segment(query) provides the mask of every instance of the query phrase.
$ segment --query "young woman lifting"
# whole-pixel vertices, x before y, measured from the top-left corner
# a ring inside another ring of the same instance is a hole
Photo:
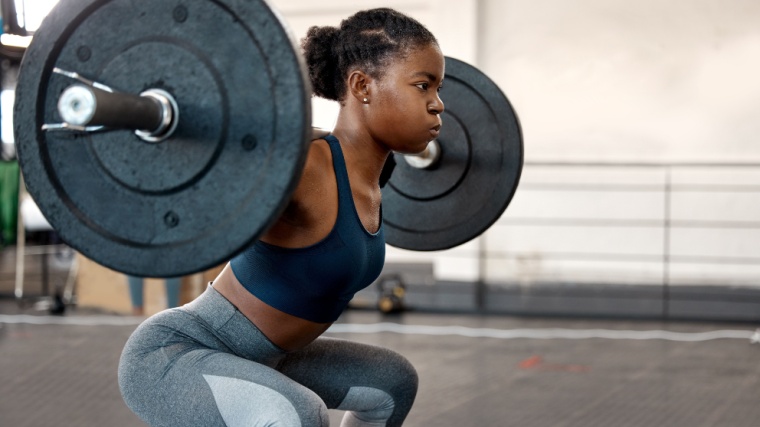
[[[379,180],[390,152],[419,153],[439,132],[444,106],[438,95],[444,75],[444,58],[434,36],[417,21],[390,9],[374,9],[358,13],[342,22],[340,27],[312,27],[302,43],[315,95],[340,102],[340,113],[333,133],[312,143],[301,179],[284,214],[260,240],[229,263],[206,291],[190,304],[155,315],[139,326],[127,343],[119,365],[119,382],[126,404],[150,426],[329,426],[327,408],[345,410],[342,426],[400,426],[414,402],[418,381],[415,370],[404,357],[387,349],[319,336],[337,319],[355,293],[372,283],[381,274],[385,253]]]

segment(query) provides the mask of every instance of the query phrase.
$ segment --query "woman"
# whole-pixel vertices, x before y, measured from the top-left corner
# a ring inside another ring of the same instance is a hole
[[[439,132],[443,105],[438,95],[444,75],[444,60],[435,37],[418,22],[388,8],[360,12],[335,27],[312,27],[302,43],[315,94],[341,103],[340,113],[333,133],[312,143],[303,174],[286,211],[260,241],[231,261],[202,296],[184,307],[159,313],[142,324],[128,341],[120,362],[119,383],[127,405],[150,426],[251,426],[256,425],[329,426],[327,408],[346,410],[342,426],[400,426],[411,408],[417,389],[416,371],[405,358],[386,349],[319,336],[336,320],[355,292],[371,284],[379,276],[385,258],[379,180],[390,152],[419,153]]]

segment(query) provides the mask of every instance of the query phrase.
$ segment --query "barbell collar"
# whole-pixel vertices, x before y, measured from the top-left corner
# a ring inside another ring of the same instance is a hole
[[[418,169],[431,169],[435,167],[440,159],[441,153],[440,145],[436,140],[432,140],[427,146],[424,151],[416,154],[410,154],[404,155],[404,159],[409,166]]]
[[[139,97],[152,99],[158,103],[161,107],[161,121],[158,127],[152,131],[144,130],[135,130],[135,133],[144,140],[150,142],[159,142],[171,136],[176,129],[179,121],[179,109],[175,99],[171,94],[161,89],[150,89],[141,93]]]

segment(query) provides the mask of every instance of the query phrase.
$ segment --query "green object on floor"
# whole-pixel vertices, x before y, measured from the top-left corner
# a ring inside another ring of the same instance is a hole
[[[16,240],[19,190],[19,168],[18,161],[0,161],[0,247],[7,245],[14,244]]]

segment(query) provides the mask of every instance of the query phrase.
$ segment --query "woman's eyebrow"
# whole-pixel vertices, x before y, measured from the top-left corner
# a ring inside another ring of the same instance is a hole
[[[420,71],[415,73],[411,76],[414,78],[419,77],[425,77],[429,80],[433,81],[437,81],[438,80],[437,76],[429,72],[425,71]]]

